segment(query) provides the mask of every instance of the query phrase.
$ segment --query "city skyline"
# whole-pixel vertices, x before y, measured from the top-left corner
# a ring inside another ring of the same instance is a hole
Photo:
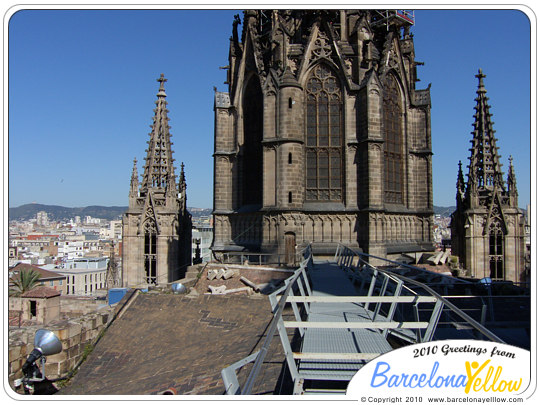
[[[50,205],[75,206],[126,206],[128,201],[129,181],[134,157],[138,160],[139,175],[143,172],[144,145],[147,140],[159,83],[155,81],[162,72],[168,80],[166,87],[176,171],[178,176],[180,161],[185,163],[188,206],[212,208],[213,160],[213,87],[226,92],[226,73],[220,67],[226,65],[233,18],[240,10],[24,10],[11,16],[9,30],[9,206],[14,207],[33,202]],[[468,164],[469,151],[479,67],[487,76],[485,81],[505,175],[508,167],[508,156],[513,155],[521,207],[530,203],[531,168],[530,93],[530,29],[527,16],[518,10],[416,10],[415,41],[416,59],[426,64],[418,68],[418,89],[426,88],[431,82],[434,206],[454,206],[458,161]],[[451,22],[451,29],[441,30],[442,21]]]

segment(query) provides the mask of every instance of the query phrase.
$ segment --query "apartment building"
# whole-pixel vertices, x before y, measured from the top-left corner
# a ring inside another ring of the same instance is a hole
[[[76,258],[65,260],[61,268],[54,270],[58,273],[66,276],[66,295],[94,295],[99,290],[107,288],[106,283],[106,277],[108,261],[109,259],[105,257],[99,257],[97,258]]]

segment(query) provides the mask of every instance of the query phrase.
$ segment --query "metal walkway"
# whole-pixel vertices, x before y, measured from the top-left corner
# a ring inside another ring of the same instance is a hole
[[[501,342],[503,341],[426,285],[412,279],[369,265],[361,253],[339,245],[333,261],[314,261],[309,246],[305,251],[301,265],[282,287],[269,296],[274,316],[261,350],[223,370],[222,375],[227,394],[249,394],[261,367],[270,341],[277,330],[283,347],[289,372],[293,381],[294,394],[323,393],[344,393],[348,382],[361,367],[369,361],[393,349],[392,342],[396,345],[430,341],[433,337],[443,309],[450,311],[485,339]],[[236,370],[250,362],[255,363],[242,389],[236,377]],[[295,320],[285,320],[282,313],[286,305],[291,306]],[[287,329],[296,330],[296,339],[290,339]]]
[[[312,291],[310,299],[300,299],[301,302],[310,302],[309,309],[306,322],[284,322],[285,327],[298,327],[303,333],[301,352],[293,354],[293,358],[298,359],[298,373],[305,379],[326,381],[330,380],[349,381],[356,372],[364,365],[366,361],[392,349],[386,338],[379,330],[363,328],[351,329],[351,323],[366,325],[372,321],[373,312],[367,309],[359,302],[353,302],[349,297],[357,296],[358,292],[350,282],[346,274],[335,263],[315,262],[310,273]],[[292,302],[296,299],[292,298],[287,301]],[[346,298],[337,300],[334,297]],[[332,297],[327,299],[318,297]],[[377,320],[382,321],[380,316]]]

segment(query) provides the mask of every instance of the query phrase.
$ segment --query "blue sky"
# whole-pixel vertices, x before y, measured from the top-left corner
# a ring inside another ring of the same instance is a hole
[[[184,161],[188,185],[188,206],[211,208],[213,189],[213,86],[225,92],[225,71],[218,68],[228,64],[228,49],[235,10],[22,10],[12,15],[9,25],[9,207],[34,202],[67,206],[106,205],[127,205],[130,175],[135,156],[141,174],[158,85],[156,80],[162,72],[168,80],[166,88],[176,169]],[[530,202],[530,73],[530,25],[526,15],[517,10],[415,10],[416,24],[413,28],[416,58],[426,64],[418,67],[418,89],[431,85],[434,205],[455,205],[455,188],[458,160],[468,161],[477,83],[475,76],[479,67],[483,69],[504,172],[506,177],[509,154],[514,158],[521,207]]]

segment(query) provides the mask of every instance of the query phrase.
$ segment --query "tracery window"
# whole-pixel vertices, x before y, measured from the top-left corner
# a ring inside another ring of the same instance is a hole
[[[306,91],[306,201],[342,201],[343,195],[343,166],[342,162],[343,150],[342,109],[342,94],[338,77],[326,66],[322,64],[314,68],[307,82]]]
[[[493,279],[505,279],[504,262],[504,236],[500,221],[492,221],[489,227],[489,254],[490,276]]]
[[[384,198],[385,202],[403,204],[403,145],[402,112],[401,94],[395,78],[390,74],[386,76],[384,85],[383,104],[384,150],[385,173],[384,182]]]
[[[144,223],[144,258],[145,282],[148,284],[157,284],[157,230],[155,222],[149,219]]]

